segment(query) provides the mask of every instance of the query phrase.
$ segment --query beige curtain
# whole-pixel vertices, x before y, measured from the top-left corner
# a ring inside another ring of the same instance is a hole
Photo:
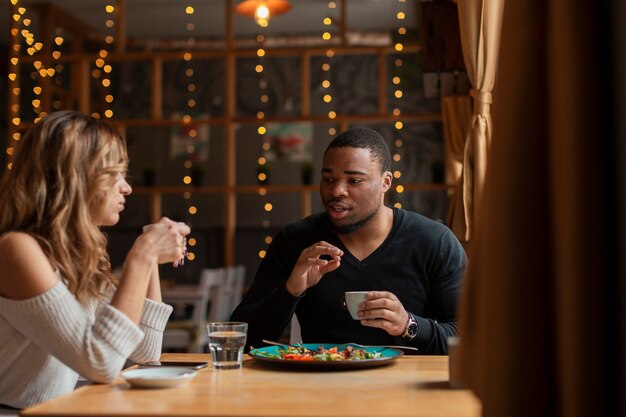
[[[611,411],[611,392],[620,385],[609,378],[611,368],[621,364],[615,346],[619,329],[613,326],[615,315],[611,311],[618,303],[610,293],[608,283],[617,281],[614,204],[610,200],[615,195],[611,173],[617,163],[611,156],[610,131],[611,87],[608,83],[612,68],[602,51],[607,41],[602,12],[606,7],[594,2],[526,0],[507,1],[503,20],[496,103],[498,110],[494,122],[494,137],[481,207],[477,214],[468,275],[461,305],[460,371],[462,379],[482,400],[484,417],[561,416],[573,417],[618,415]]]
[[[446,184],[456,184],[461,176],[463,163],[466,133],[471,117],[471,102],[469,97],[465,96],[444,96],[442,99],[442,112],[444,136],[445,166],[446,164],[445,181]]]
[[[453,185],[458,183],[461,178],[467,132],[468,127],[472,116],[471,103],[471,98],[468,96],[444,96],[441,103],[444,137],[445,181],[446,185]],[[464,224],[464,219],[457,216],[463,216],[463,212],[459,210],[455,210],[455,206],[451,200],[449,204],[448,220],[448,224]],[[456,194],[448,192],[453,199]]]
[[[453,204],[449,214],[449,225],[457,237],[463,241],[470,241],[472,234],[475,206],[481,195],[487,166],[487,159],[491,142],[492,128],[490,108],[495,81],[497,56],[499,44],[502,12],[504,0],[458,0],[458,6],[461,37],[465,65],[472,88],[470,92],[474,102],[473,113],[467,133],[465,144],[462,176],[457,187]]]

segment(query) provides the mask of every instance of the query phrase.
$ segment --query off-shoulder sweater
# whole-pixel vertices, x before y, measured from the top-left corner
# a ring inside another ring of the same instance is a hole
[[[48,400],[73,390],[80,375],[93,382],[107,383],[115,379],[128,359],[138,363],[156,360],[160,357],[163,331],[172,310],[172,306],[146,299],[139,325],[131,321],[127,316],[105,301],[94,300],[85,305],[80,303],[59,277],[58,283],[46,292],[30,299],[14,300],[0,297],[0,386],[0,404],[18,408],[28,407]]]

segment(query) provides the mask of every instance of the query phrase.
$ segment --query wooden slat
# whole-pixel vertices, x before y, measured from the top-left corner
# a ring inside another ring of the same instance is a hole
[[[226,16],[227,28],[226,26],[227,52],[225,65],[226,73],[226,119],[228,122],[226,128],[225,161],[225,170],[226,186],[230,188],[235,186],[236,182],[236,137],[235,126],[233,122],[236,114],[236,58],[233,52],[234,39],[233,8],[232,0],[226,0]],[[234,248],[236,224],[236,206],[237,202],[235,193],[229,191],[225,195],[225,209],[224,262],[224,266],[233,266],[235,262]]]
[[[387,55],[379,51],[378,56],[379,80],[378,79],[379,89],[378,93],[379,95],[379,114],[387,114],[387,76],[388,78],[387,69]]]
[[[129,126],[169,126],[184,125],[183,121],[179,119],[162,119],[158,120],[148,119],[117,119],[110,122],[114,124],[121,124]],[[234,117],[230,118],[222,117],[216,117],[214,118],[196,118],[193,120],[195,125],[225,125],[229,123],[245,124],[249,124],[253,125],[258,124],[258,119],[254,117]],[[338,114],[334,122],[345,121],[349,123],[364,122],[393,122],[397,120],[397,117],[390,115],[370,114],[360,115],[346,115]],[[328,117],[322,115],[318,116],[310,115],[308,116],[281,116],[267,117],[264,119],[266,123],[286,123],[304,121],[317,122],[321,123],[328,122]],[[425,113],[413,114],[403,113],[402,118],[403,122],[441,122],[441,113]]]
[[[116,26],[115,49],[116,53],[123,53],[126,51],[127,41],[127,25],[126,0],[116,0],[115,12],[116,16]]]
[[[83,113],[88,114],[90,113],[90,62],[88,58],[84,57],[83,59],[79,61],[77,66],[78,71],[77,71],[79,82],[78,81],[79,86],[78,101],[79,110]]]
[[[162,216],[162,194],[158,193],[152,193],[150,196],[150,215],[151,223],[156,223]]]
[[[214,186],[204,186],[194,187],[185,185],[175,186],[143,187],[144,186],[133,187],[133,194],[181,194],[184,192],[192,192],[196,194],[229,193],[249,193],[258,194],[261,187],[266,189],[268,193],[309,193],[318,192],[319,185],[299,185],[275,184],[262,186],[254,185]],[[425,191],[430,191],[443,190],[456,187],[454,185],[448,185],[441,183],[413,183],[407,184],[403,184],[406,190]]]
[[[301,68],[300,72],[301,102],[301,108],[300,119],[305,118],[310,116],[310,82],[311,84],[310,75],[310,61],[311,54],[307,51],[303,51],[300,56],[300,62]]]
[[[163,99],[163,63],[161,57],[155,57],[151,63],[151,91],[152,95],[151,108],[152,126],[154,122],[162,119]]]
[[[347,44],[347,34],[348,30],[347,25],[347,4],[348,0],[340,0],[340,20],[341,44],[342,48],[346,48]]]
[[[306,218],[312,214],[312,200],[311,191],[307,189],[302,189],[300,192],[301,218]]]
[[[393,46],[345,46],[337,45],[333,46],[334,55],[374,55],[382,52],[388,54],[412,54],[420,52],[422,47],[418,44],[405,44],[403,51],[397,52]],[[107,56],[107,60],[111,62],[117,62],[148,61],[156,57],[160,57],[165,61],[180,60],[181,55],[181,51],[136,51],[138,52],[111,53]],[[266,57],[285,57],[287,56],[298,57],[304,50],[312,56],[324,56],[329,48],[320,46],[321,47],[298,47],[266,49]],[[256,49],[234,49],[229,52],[226,48],[217,50],[195,50],[193,53],[195,59],[216,58],[224,57],[228,54],[233,54],[238,57],[256,57]],[[64,62],[81,60],[86,56],[93,60],[97,58],[97,53],[87,54],[81,54],[69,53],[61,56],[56,62]],[[53,61],[53,58],[44,56],[40,57],[24,56],[22,58],[24,62],[31,62],[38,60],[45,62]]]

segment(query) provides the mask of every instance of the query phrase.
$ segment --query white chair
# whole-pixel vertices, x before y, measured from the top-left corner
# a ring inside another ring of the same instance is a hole
[[[290,330],[289,334],[290,338],[290,342],[289,343],[293,345],[293,344],[302,343],[301,328],[299,322],[295,313],[294,313],[291,319],[290,326]]]
[[[225,270],[221,268],[215,269],[202,269],[198,285],[181,285],[163,290],[163,301],[174,306],[174,312],[164,331],[163,344],[163,349],[180,349],[190,352],[203,352],[208,339],[205,326],[207,318],[207,311],[211,296],[220,282],[224,281]],[[177,315],[182,315],[187,305],[192,307],[191,318],[177,319]]]
[[[238,265],[226,268],[221,280],[213,289],[210,299],[210,310],[208,318],[209,321],[228,321],[233,311],[240,302],[242,298],[245,275],[245,265]]]

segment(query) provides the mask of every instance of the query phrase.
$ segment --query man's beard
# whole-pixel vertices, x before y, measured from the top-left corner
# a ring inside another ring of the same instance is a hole
[[[378,211],[378,208],[364,218],[354,223],[342,226],[337,226],[331,222],[333,229],[337,234],[342,235],[353,233],[357,231],[371,221],[374,217]]]

